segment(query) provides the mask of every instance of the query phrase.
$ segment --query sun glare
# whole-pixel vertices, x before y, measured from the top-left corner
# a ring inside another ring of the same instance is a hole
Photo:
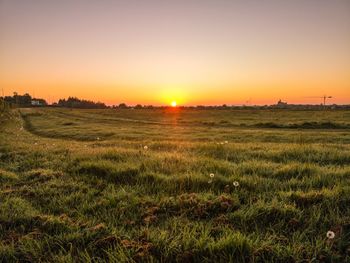
[[[177,106],[177,102],[176,101],[172,101],[171,104],[172,107],[176,107]]]

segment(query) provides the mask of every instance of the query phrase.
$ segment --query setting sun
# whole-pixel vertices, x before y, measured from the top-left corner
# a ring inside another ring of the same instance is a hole
[[[172,107],[176,107],[177,106],[177,102],[176,101],[172,101],[171,104]]]

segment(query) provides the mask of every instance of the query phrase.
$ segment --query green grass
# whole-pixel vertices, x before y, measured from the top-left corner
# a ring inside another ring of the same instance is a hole
[[[91,110],[43,109],[38,108],[14,110],[1,113],[0,122],[0,262],[350,262],[350,111],[220,110]],[[330,230],[335,233],[335,239],[328,239],[325,234]]]

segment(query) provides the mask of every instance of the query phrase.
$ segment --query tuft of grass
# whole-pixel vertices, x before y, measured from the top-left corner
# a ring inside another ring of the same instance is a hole
[[[15,181],[19,179],[18,175],[12,172],[11,172],[4,170],[0,169],[0,182],[2,183],[11,182]]]
[[[73,169],[74,172],[80,175],[85,175],[92,176],[106,180],[116,183],[126,183],[124,182],[130,183],[134,181],[136,176],[138,175],[140,170],[139,167],[134,166],[133,168],[128,165],[120,165],[116,166],[113,162],[105,160],[101,160],[99,161],[87,161],[81,162],[78,166]]]
[[[269,227],[279,228],[282,224],[284,227],[288,227],[298,225],[300,221],[302,216],[302,212],[293,205],[285,204],[274,200],[268,203],[266,202],[260,201],[241,210],[237,211],[231,215],[231,221],[234,225],[236,223],[240,228],[247,229],[256,229],[254,228],[263,229]]]

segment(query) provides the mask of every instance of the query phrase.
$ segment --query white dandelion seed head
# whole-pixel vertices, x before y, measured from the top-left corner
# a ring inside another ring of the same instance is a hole
[[[213,173],[211,173],[209,174],[210,178],[212,178],[216,175]]]
[[[148,150],[148,146],[146,145],[142,148],[144,148],[144,150]]]
[[[327,238],[330,239],[334,239],[335,237],[335,233],[332,231],[328,231],[326,234]]]
[[[234,187],[238,187],[239,186],[239,182],[238,181],[234,181],[233,184]]]

